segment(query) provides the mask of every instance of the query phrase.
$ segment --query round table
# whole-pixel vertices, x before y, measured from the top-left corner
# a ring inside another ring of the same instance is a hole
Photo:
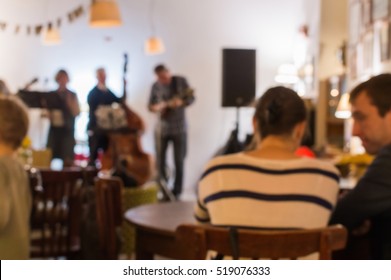
[[[196,223],[193,213],[195,202],[180,202],[173,202],[153,204],[144,205],[130,209],[124,215],[126,221],[135,227],[136,231],[136,259],[153,259],[154,254],[159,254],[159,255],[175,259],[183,259],[185,255],[183,246],[176,241],[175,232],[178,226],[182,224],[192,224]]]

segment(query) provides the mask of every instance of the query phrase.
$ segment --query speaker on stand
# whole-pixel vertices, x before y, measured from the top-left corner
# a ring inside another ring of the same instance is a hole
[[[218,154],[228,154],[242,151],[245,145],[239,140],[240,122],[240,108],[242,107],[249,106],[253,101],[255,97],[256,85],[256,50],[252,49],[223,49],[222,54],[222,107],[236,107],[236,122],[235,129],[232,131],[228,140]]]

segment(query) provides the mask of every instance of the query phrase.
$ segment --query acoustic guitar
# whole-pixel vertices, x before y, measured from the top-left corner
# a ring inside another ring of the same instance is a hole
[[[190,88],[186,88],[185,90],[181,91],[176,94],[170,99],[166,101],[164,101],[164,107],[161,111],[160,113],[161,117],[165,117],[168,112],[173,109],[175,109],[175,104],[178,99],[183,101],[194,97],[194,89]]]

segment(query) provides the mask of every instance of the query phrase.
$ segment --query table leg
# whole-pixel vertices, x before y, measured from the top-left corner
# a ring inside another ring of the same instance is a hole
[[[149,251],[144,245],[148,244],[149,243],[146,237],[149,236],[142,230],[136,227],[136,236],[135,240],[136,244],[135,245],[135,258],[138,260],[153,260],[154,258],[154,253]]]

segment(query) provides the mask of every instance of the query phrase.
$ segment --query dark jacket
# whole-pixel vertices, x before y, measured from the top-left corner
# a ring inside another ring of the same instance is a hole
[[[374,259],[391,259],[391,145],[382,148],[372,164],[368,167],[367,171],[359,181],[356,187],[343,198],[339,201],[330,221],[331,224],[341,223],[351,230],[363,223],[363,220],[370,219],[371,223],[370,237],[371,241],[371,257]]]

